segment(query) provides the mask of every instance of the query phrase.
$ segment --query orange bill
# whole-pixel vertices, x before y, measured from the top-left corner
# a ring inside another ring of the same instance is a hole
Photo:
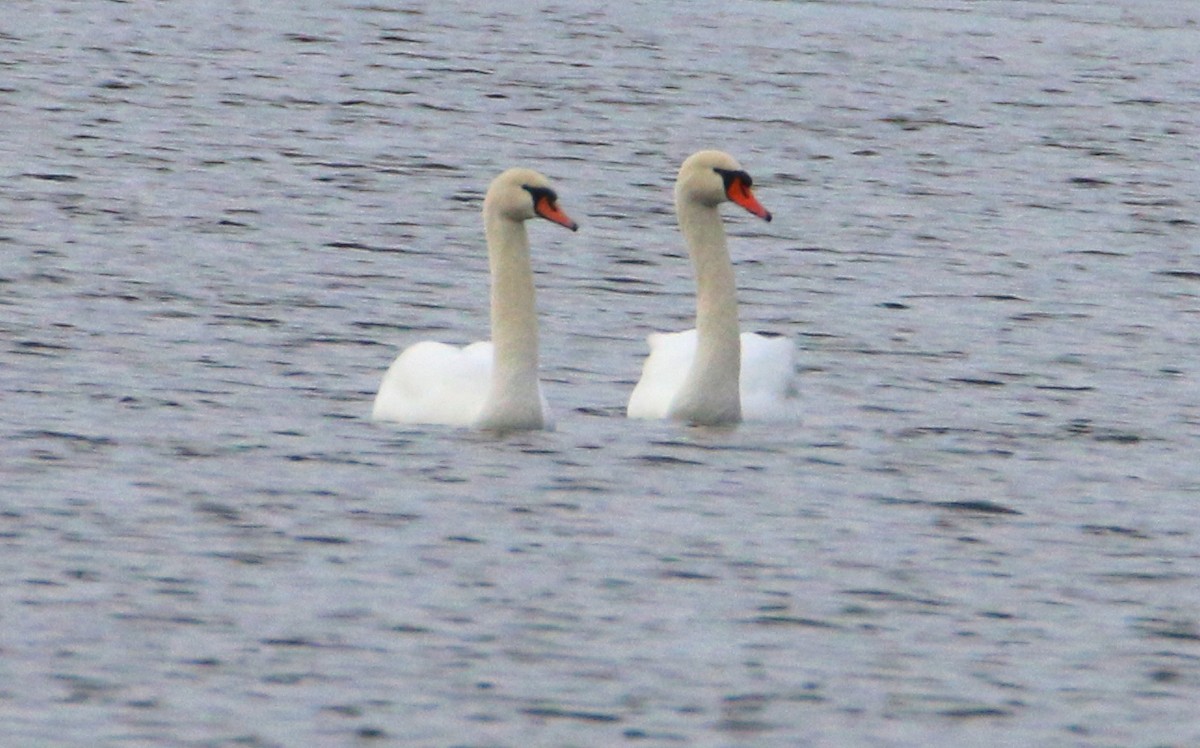
[[[535,202],[535,211],[539,216],[561,225],[573,231],[578,230],[578,225],[563,211],[557,205],[551,197],[547,195],[539,195]]]
[[[729,181],[726,191],[728,198],[751,213],[769,222],[772,218],[771,214],[758,202],[751,189],[742,178],[736,177]]]

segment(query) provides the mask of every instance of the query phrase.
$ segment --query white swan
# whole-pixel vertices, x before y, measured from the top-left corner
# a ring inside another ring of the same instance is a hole
[[[704,425],[733,424],[745,419],[770,420],[797,416],[794,378],[795,346],[791,339],[739,332],[735,279],[718,206],[728,199],[768,222],[772,216],[753,196],[751,178],[734,158],[724,152],[708,150],[691,155],[681,166],[675,188],[677,217],[694,267],[697,286],[696,329],[675,333],[654,333],[649,336],[650,353],[627,406],[627,417],[650,419],[671,418]]]
[[[533,280],[525,221],[538,215],[575,231],[578,226],[558,206],[557,197],[545,176],[528,169],[508,169],[493,180],[484,199],[483,212],[491,278],[491,315],[492,341],[474,343],[462,348],[431,341],[418,342],[401,353],[387,370],[373,404],[373,419],[411,423],[469,426],[499,431],[552,428],[538,378],[538,331]]]

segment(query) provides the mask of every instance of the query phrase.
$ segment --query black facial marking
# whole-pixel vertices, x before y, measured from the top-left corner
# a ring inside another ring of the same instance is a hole
[[[542,199],[545,198],[549,200],[551,205],[557,205],[557,196],[553,189],[546,187],[538,187],[527,185],[522,185],[523,188],[531,194],[535,205]]]
[[[732,184],[740,180],[747,188],[752,187],[753,181],[751,177],[747,172],[740,170],[729,170],[716,167],[712,167],[714,171],[721,176],[724,182],[725,189],[728,191]]]

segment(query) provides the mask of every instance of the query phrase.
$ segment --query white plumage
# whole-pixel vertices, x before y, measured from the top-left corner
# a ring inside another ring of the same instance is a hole
[[[652,333],[648,338],[650,352],[644,364],[642,375],[630,398],[626,414],[631,418],[669,418],[710,425],[735,423],[743,419],[762,420],[790,419],[799,415],[794,376],[796,349],[791,339],[740,332],[733,270],[718,205],[730,199],[768,222],[772,218],[751,193],[752,180],[733,157],[718,151],[702,151],[686,159],[676,181],[676,210],[694,268],[697,286],[697,328],[681,333]]]
[[[509,169],[496,178],[488,188],[483,211],[491,277],[491,314],[492,340],[459,347],[431,341],[418,342],[401,353],[385,373],[373,405],[373,419],[409,423],[467,426],[497,430],[536,429],[553,427],[538,379],[538,329],[534,288],[525,221],[538,215],[574,230],[578,226],[557,206],[557,197],[544,176],[528,169]]]

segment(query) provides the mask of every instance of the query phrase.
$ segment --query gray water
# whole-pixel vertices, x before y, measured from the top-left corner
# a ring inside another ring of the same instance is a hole
[[[0,738],[4,745],[205,746],[1188,746],[1200,743],[1200,256],[1197,251],[1200,147],[1200,5],[1149,0],[608,3],[316,2],[207,3],[10,3],[0,24]],[[804,418],[799,424],[708,430],[621,418],[651,331],[690,327],[692,282],[670,205],[673,174],[686,154],[709,146],[732,151],[751,173],[773,224],[727,210],[746,328],[786,334],[798,341]],[[581,232],[533,225],[546,386],[558,431],[497,437],[460,430],[375,424],[366,417],[381,374],[401,347],[424,338],[460,343],[487,337],[487,276],[478,210],[488,180],[516,163],[550,174]]]

